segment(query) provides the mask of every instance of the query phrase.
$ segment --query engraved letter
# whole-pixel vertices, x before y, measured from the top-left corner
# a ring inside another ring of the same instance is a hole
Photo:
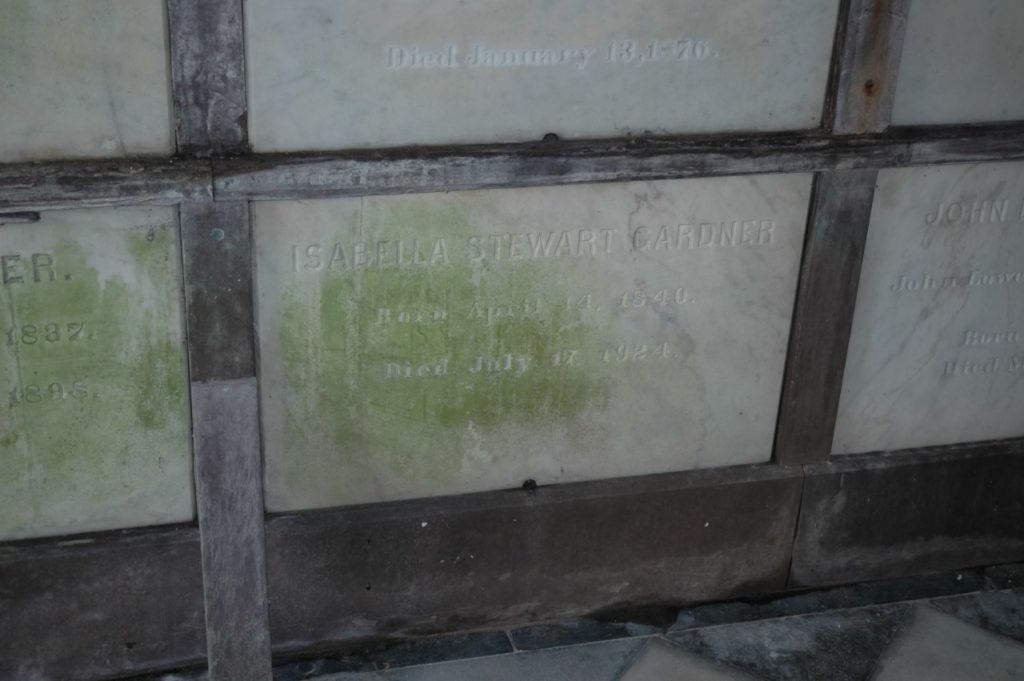
[[[313,244],[307,247],[306,252],[307,260],[304,268],[309,271],[318,271],[322,268],[321,249],[320,245]]]
[[[32,254],[33,276],[34,282],[40,282],[40,270],[44,270],[48,273],[49,281],[56,281],[56,275],[52,267],[53,263],[53,259],[51,255],[44,253]]]
[[[560,257],[572,253],[572,248],[570,238],[568,232],[562,231],[560,234],[554,253],[555,257]]]
[[[355,242],[353,245],[353,268],[364,267],[369,264],[369,256],[367,252],[367,246],[365,242]]]
[[[611,254],[611,235],[618,230],[614,228],[602,228],[601,231],[605,238],[604,246],[604,250],[605,254]]]
[[[586,254],[586,255],[594,256],[594,246],[593,242],[594,236],[592,230],[586,229],[581,229],[578,236],[579,250],[580,255]]]
[[[964,208],[961,202],[957,202],[949,205],[946,211],[946,219],[947,223],[953,224],[960,221],[964,216]]]
[[[376,241],[376,267],[379,269],[384,266],[387,246],[390,241],[387,240]]]
[[[652,250],[668,249],[669,245],[668,227],[666,225],[662,225],[659,229],[658,234],[653,245]]]
[[[1009,202],[1008,198],[1001,201],[997,201],[992,204],[990,219],[993,222],[997,222],[1002,223],[1006,222],[1007,215],[1009,208]]]
[[[429,261],[429,266],[442,265],[446,265],[448,262],[448,253],[445,240],[442,238],[436,241],[431,255]]]
[[[969,223],[982,223],[986,221],[986,213],[990,206],[989,201],[984,201],[980,202],[976,201],[971,204]]]
[[[332,253],[330,261],[328,265],[328,269],[334,269],[336,263],[339,264],[339,269],[347,269],[347,261],[345,252],[342,243],[336,243]]]
[[[23,283],[25,279],[21,276],[17,276],[13,275],[13,268],[15,263],[20,260],[20,255],[6,255],[0,257],[0,273],[2,273],[2,282],[4,285],[14,283]]]
[[[712,245],[714,240],[714,223],[700,223],[699,230],[698,247]]]
[[[641,226],[636,228],[633,235],[633,251],[644,251],[648,249],[649,241],[646,235],[646,228]]]
[[[679,224],[679,231],[677,241],[677,248],[680,249],[684,248],[691,249],[693,248],[693,229],[692,225],[686,224]],[[685,246],[683,245],[685,239]]]
[[[400,47],[386,47],[386,53],[387,57],[386,64],[386,68],[393,70],[402,68],[405,64],[405,50]]]
[[[527,233],[527,240],[535,258],[545,257],[551,255],[551,250],[555,243],[553,231],[545,233],[536,233],[536,241],[534,241],[535,233]]]

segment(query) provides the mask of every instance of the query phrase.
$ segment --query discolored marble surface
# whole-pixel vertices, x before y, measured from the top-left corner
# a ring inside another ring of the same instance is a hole
[[[2,225],[0,253],[0,387],[0,538],[9,539],[185,521],[193,517],[192,473],[180,276],[181,264],[176,210],[170,208],[80,210],[44,214],[38,223]]]
[[[809,193],[809,177],[792,175],[508,190],[254,205],[267,505],[276,511],[521,486],[527,480],[543,484],[765,461],[769,460]]]

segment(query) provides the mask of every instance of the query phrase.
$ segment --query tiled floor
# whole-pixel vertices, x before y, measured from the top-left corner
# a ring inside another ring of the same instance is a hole
[[[667,631],[609,640],[370,672],[342,673],[316,677],[320,681],[679,681],[1024,681],[1024,589],[978,593],[917,601],[827,611],[708,626],[693,626],[690,615]]]
[[[736,602],[704,605],[679,611],[671,625],[581,620],[493,632],[471,633],[386,645],[332,658],[282,664],[275,667],[275,681],[886,681],[1024,681],[1024,566],[1006,566],[985,570],[902,579],[785,596],[760,602]],[[152,676],[167,681],[204,678],[201,674]]]

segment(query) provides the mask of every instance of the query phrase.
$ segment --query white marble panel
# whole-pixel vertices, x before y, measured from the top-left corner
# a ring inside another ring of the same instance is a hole
[[[1024,119],[1024,84],[1020,73],[1024,58],[1024,3],[1019,0],[914,0],[911,7],[896,89],[893,119],[895,125],[917,125],[970,123]]]
[[[834,452],[840,454],[947,444],[1024,435],[1024,163],[997,163],[884,170],[880,173],[866,247],[834,441]]]
[[[459,193],[254,204],[267,505],[276,511],[516,487],[530,479],[543,484],[768,461],[770,457],[809,195],[810,176],[790,175],[463,192]]]
[[[39,223],[0,225],[0,491],[0,539],[74,533],[190,520],[194,516],[181,295],[181,265],[176,212],[174,208],[82,210],[45,214]]]
[[[66,158],[86,158],[165,154],[173,151],[165,5],[162,0],[1,0],[0,15],[0,162]]]
[[[839,0],[731,0],[725,3],[696,0],[328,0],[246,0],[251,139],[259,151],[535,140],[550,132],[565,138],[609,137],[633,134],[800,129],[819,125]]]

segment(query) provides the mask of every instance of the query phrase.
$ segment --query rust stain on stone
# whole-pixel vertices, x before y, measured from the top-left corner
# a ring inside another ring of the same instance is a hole
[[[886,82],[876,74],[886,73],[890,57],[890,37],[895,20],[902,19],[901,15],[893,10],[894,0],[873,0],[870,9],[866,9],[867,21],[863,31],[859,37],[864,61],[860,64],[863,96],[862,124],[866,126],[873,116],[879,100],[879,95],[883,93]]]

